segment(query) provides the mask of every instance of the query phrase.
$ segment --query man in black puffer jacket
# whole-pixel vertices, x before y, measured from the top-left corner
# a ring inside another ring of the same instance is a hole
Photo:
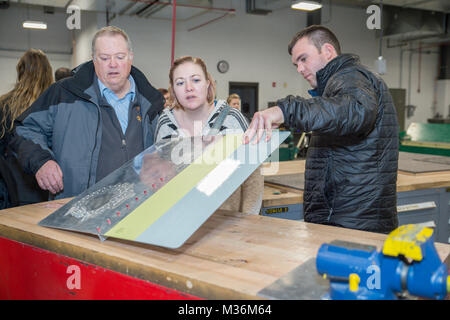
[[[246,144],[256,134],[255,142],[261,138],[264,129],[270,139],[270,129],[284,122],[287,126],[313,133],[307,155],[305,176],[304,215],[305,221],[368,231],[388,233],[398,226],[396,207],[396,187],[398,163],[398,122],[392,98],[384,81],[360,64],[357,55],[341,54],[338,40],[330,30],[321,26],[311,26],[299,32],[293,39],[288,48],[297,69],[313,88],[310,92],[313,97],[308,99],[300,97],[289,96],[278,101],[275,107],[256,113],[244,138]]]

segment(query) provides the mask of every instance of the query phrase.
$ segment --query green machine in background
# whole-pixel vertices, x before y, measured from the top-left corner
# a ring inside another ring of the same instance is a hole
[[[303,158],[306,156],[306,152],[308,145],[309,137],[307,133],[296,130],[290,130],[291,133],[277,151],[278,153],[279,159],[276,160],[270,157],[268,161],[286,161]]]
[[[450,123],[417,123],[415,122],[410,124],[406,131],[401,131],[399,135],[400,141],[399,151],[414,153],[428,154],[446,156],[450,156]],[[290,130],[291,134],[279,148],[278,153],[279,159],[271,159],[274,161],[287,161],[306,157],[306,152],[308,147],[310,134],[296,130]]]
[[[406,131],[401,131],[399,135],[400,141],[399,151],[414,153],[427,154],[446,156],[450,156],[450,124],[446,123],[417,123],[415,122],[410,124]],[[279,158],[275,159],[271,156],[270,161],[286,161],[305,158],[310,136],[309,133],[294,130],[290,130],[291,134],[277,150]]]
[[[441,124],[435,123],[411,123],[406,132],[400,132],[400,151],[425,154],[429,154],[446,156],[450,156],[450,124],[442,123]]]

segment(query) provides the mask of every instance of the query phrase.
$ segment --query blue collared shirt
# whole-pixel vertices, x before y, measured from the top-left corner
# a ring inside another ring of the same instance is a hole
[[[120,99],[117,96],[112,90],[108,88],[98,79],[98,83],[100,91],[102,95],[113,108],[115,111],[123,132],[125,134],[127,128],[128,122],[129,108],[131,103],[134,99],[135,95],[135,90],[136,86],[133,77],[130,75],[128,79],[130,82],[130,89],[128,93],[124,97]]]
[[[313,97],[315,97],[319,95],[316,88],[313,89],[309,90],[308,89],[308,93]]]

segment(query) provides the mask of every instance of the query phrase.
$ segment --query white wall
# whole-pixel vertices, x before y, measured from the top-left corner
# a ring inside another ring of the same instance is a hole
[[[105,24],[101,19],[99,14],[97,14],[94,12],[83,12],[81,18],[81,29],[75,29],[72,31],[74,40],[72,64],[73,67],[77,66],[82,63],[91,60],[91,47],[92,39],[98,29],[104,26]]]
[[[408,84],[409,70],[411,70],[411,82],[410,103],[417,106],[413,117],[405,120],[405,130],[411,122],[427,122],[427,119],[433,116],[431,107],[433,102],[434,89],[436,85],[438,54],[422,54],[421,60],[420,88],[420,92],[417,91],[419,84],[419,54],[413,54],[412,59],[411,69],[409,69],[409,51],[403,52],[403,61],[400,65],[400,53],[402,49],[401,47],[391,48],[387,48],[387,42],[385,38],[383,42],[382,54],[387,62],[387,73],[381,76],[390,88],[403,88],[407,90],[406,103],[408,103]],[[355,53],[359,55],[363,64],[367,66],[370,70],[375,71],[374,65],[376,60],[379,55],[379,38],[377,38],[375,30],[369,30],[366,26],[366,20],[368,16],[363,9],[344,7],[332,6],[332,21],[325,25],[333,30],[341,43],[342,51],[348,53]],[[400,85],[400,66],[403,65],[401,86]],[[412,43],[413,48],[417,48],[420,44]],[[324,10],[326,20],[328,14],[326,7]],[[431,48],[435,52],[437,48]]]
[[[437,81],[436,90],[436,108],[435,112],[437,112],[441,115],[445,117],[450,117],[450,82],[449,78],[444,80],[439,80]]]
[[[259,95],[260,107],[266,107],[268,101],[272,101],[291,93],[295,93],[304,88],[306,83],[297,76],[291,62],[287,50],[287,45],[292,37],[305,23],[305,18],[296,14],[291,10],[277,11],[268,16],[245,15],[245,8],[238,8],[236,15],[227,17],[193,31],[187,30],[196,24],[192,22],[186,23],[178,22],[176,32],[175,57],[186,55],[198,56],[204,59],[209,71],[217,82],[217,96],[222,99],[228,96],[228,81],[245,82],[259,82]],[[168,72],[170,68],[172,23],[168,21],[153,21],[142,19],[131,19],[127,17],[120,17],[115,19],[112,23],[126,30],[132,39],[134,50],[134,65],[141,69],[149,78],[150,82],[157,87],[168,87]],[[219,60],[227,60],[230,65],[230,70],[224,74],[217,72],[216,65]],[[272,88],[272,82],[276,82],[278,87]],[[282,88],[285,81],[288,88]]]
[[[59,11],[54,14],[44,14],[42,8],[26,7],[20,7],[11,5],[9,9],[0,11],[0,95],[12,89],[17,77],[16,66],[18,61],[25,51],[31,48],[42,49],[47,54],[54,71],[60,67],[70,67],[71,63],[71,39],[69,31],[65,27],[65,15]],[[26,30],[22,28],[22,21],[29,20],[46,21],[48,25],[48,29],[44,31],[40,30]]]
[[[245,1],[233,0],[225,3],[236,9],[236,15],[226,17],[193,31],[187,29],[206,21],[200,17],[188,22],[177,21],[175,52],[175,57],[190,55],[202,57],[207,64],[209,70],[217,82],[217,94],[219,98],[226,98],[228,94],[228,82],[259,82],[259,108],[264,109],[269,101],[275,101],[290,94],[307,96],[308,84],[295,70],[288,55],[287,46],[294,34],[306,26],[306,14],[287,8],[279,9],[266,16],[249,15],[245,13]],[[20,25],[26,11],[11,7],[7,10],[0,10],[0,47],[17,48],[39,47],[51,51],[67,51],[71,49],[72,36],[75,40],[74,56],[62,55],[49,55],[52,66],[74,66],[90,59],[90,41],[96,29],[105,25],[104,14],[81,12],[82,29],[71,33],[65,27],[65,14],[56,12],[52,17],[59,28],[50,27],[47,31],[34,31],[30,38]],[[167,87],[170,64],[172,22],[167,20],[141,19],[135,17],[119,16],[110,23],[122,28],[130,35],[134,49],[134,65],[143,71],[155,87]],[[326,26],[334,30],[341,42],[343,51],[359,54],[363,63],[373,70],[374,63],[379,51],[379,40],[375,35],[375,31],[366,29],[367,14],[363,8],[345,7],[332,5],[331,16],[327,7],[323,9],[322,18]],[[418,54],[413,54],[411,103],[418,106],[414,116],[406,121],[406,127],[413,121],[424,122],[432,115],[431,108],[433,101],[438,54],[422,55],[420,86],[420,94],[417,90],[419,81],[418,72]],[[0,93],[4,92],[15,80],[15,65],[21,52],[0,51]],[[399,88],[400,48],[387,48],[384,40],[383,55],[387,60],[387,73],[382,76],[390,87]],[[403,69],[402,88],[408,88],[408,62],[409,52],[403,54]],[[231,69],[225,74],[218,73],[216,65],[219,60],[228,60]],[[34,20],[39,20],[39,16],[40,10],[31,11]],[[214,1],[216,7],[225,7],[224,1]],[[276,82],[276,88],[272,87],[272,82]],[[46,21],[51,18],[46,14]]]

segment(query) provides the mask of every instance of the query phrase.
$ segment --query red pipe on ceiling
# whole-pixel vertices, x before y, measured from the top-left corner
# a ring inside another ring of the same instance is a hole
[[[176,0],[173,0],[172,20],[172,39],[171,58],[171,66],[173,65],[174,61],[175,42],[176,23],[176,9],[177,3],[176,5]]]
[[[191,31],[198,28],[202,26],[210,23],[224,17],[229,13],[235,13],[235,9],[222,8],[208,7],[195,5],[183,4],[178,4],[177,6],[176,0],[174,0],[171,2],[154,1],[138,0],[130,0],[128,1],[143,3],[152,5],[156,3],[164,5],[173,5],[172,16],[172,37],[171,60],[171,65],[173,65],[174,59],[175,43],[176,21],[176,6],[185,7],[203,9],[214,11],[226,11],[227,13],[220,17],[207,22],[199,26],[193,27]]]

